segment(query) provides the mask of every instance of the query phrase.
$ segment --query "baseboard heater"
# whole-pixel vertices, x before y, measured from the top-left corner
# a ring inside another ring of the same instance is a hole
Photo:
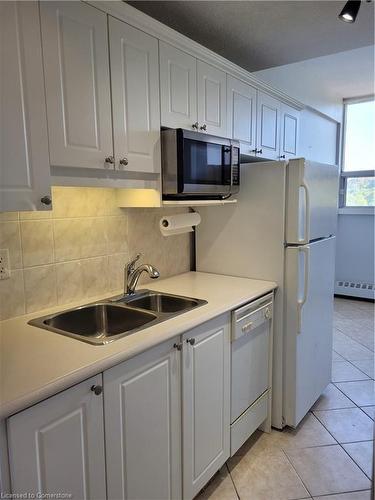
[[[344,295],[363,298],[375,299],[375,283],[369,283],[359,282],[339,280],[335,284],[335,294],[340,295]]]

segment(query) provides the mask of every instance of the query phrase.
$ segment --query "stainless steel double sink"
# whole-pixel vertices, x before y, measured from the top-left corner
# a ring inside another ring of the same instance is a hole
[[[148,290],[141,290],[134,295],[117,297],[106,300],[85,305],[50,315],[31,320],[29,324],[95,345],[103,345],[136,332],[144,328],[149,327],[208,303],[207,301],[199,299],[169,294]]]

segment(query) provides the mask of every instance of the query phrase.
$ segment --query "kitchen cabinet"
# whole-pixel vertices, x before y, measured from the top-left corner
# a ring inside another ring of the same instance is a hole
[[[257,100],[257,90],[249,85],[228,75],[227,78],[227,102],[228,124],[228,138],[239,140],[242,154],[254,154],[256,149],[256,116],[257,110],[256,106]]]
[[[1,78],[0,131],[0,211],[42,210],[50,208],[50,174],[46,117],[39,15],[38,4],[34,2],[0,2],[0,44],[1,48],[0,69]]]
[[[110,66],[111,77],[114,153],[117,169],[135,172],[160,173],[160,121],[159,88],[158,43],[157,39],[116,19],[109,17]]]
[[[102,500],[106,498],[103,416],[103,396],[100,392],[102,385],[102,375],[97,375],[9,418],[7,424],[10,469],[12,493],[45,494],[66,493],[77,499],[93,499]],[[89,388],[97,389],[97,394]]]
[[[197,78],[196,74],[197,68],[195,58],[180,50],[172,46],[160,41],[159,43],[160,57],[160,88],[161,110],[161,125],[167,127],[173,128],[198,129],[197,116]]]
[[[223,137],[227,136],[227,127],[226,74],[214,67],[204,62],[197,60],[197,91],[198,113],[198,124],[200,131],[205,131],[210,134]]]
[[[272,160],[276,160],[280,155],[280,127],[281,103],[275,98],[263,92],[258,91],[257,102],[257,150],[256,152],[258,157],[265,158]]]
[[[45,79],[50,157],[50,163],[54,166],[93,168],[113,168],[113,155],[109,63],[107,20],[106,14],[87,4],[80,2],[57,2],[40,2]]]
[[[282,103],[281,106],[281,116],[280,139],[280,152],[279,159],[287,159],[294,158],[298,156],[298,146],[299,124],[299,111],[287,105]]]
[[[171,499],[181,498],[181,455],[180,450],[181,428],[180,397],[180,352],[174,347],[175,341],[172,340],[143,353],[104,372],[105,408],[108,500],[129,499]]]
[[[182,338],[183,348],[182,384],[183,408],[183,497],[189,499],[193,498],[229,457],[230,449],[230,319],[228,314],[214,319],[184,334]]]

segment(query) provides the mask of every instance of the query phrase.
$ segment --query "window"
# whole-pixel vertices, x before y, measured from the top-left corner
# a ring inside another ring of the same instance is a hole
[[[343,160],[341,176],[341,206],[349,208],[355,207],[360,208],[366,207],[370,208],[375,206],[375,179],[374,175],[375,169],[375,101],[373,97],[369,98],[346,100],[344,104],[344,126],[343,149]]]

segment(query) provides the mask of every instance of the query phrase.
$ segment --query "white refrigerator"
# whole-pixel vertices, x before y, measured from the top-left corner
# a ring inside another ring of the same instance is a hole
[[[303,159],[294,159],[287,162],[269,162],[241,165],[241,186],[237,204],[199,208],[202,220],[196,231],[196,267],[199,271],[276,281],[278,285],[275,297],[272,404],[272,425],[280,429],[286,426],[296,427],[330,382],[331,374],[334,273],[335,237],[337,220],[338,170],[336,166],[310,162]]]

